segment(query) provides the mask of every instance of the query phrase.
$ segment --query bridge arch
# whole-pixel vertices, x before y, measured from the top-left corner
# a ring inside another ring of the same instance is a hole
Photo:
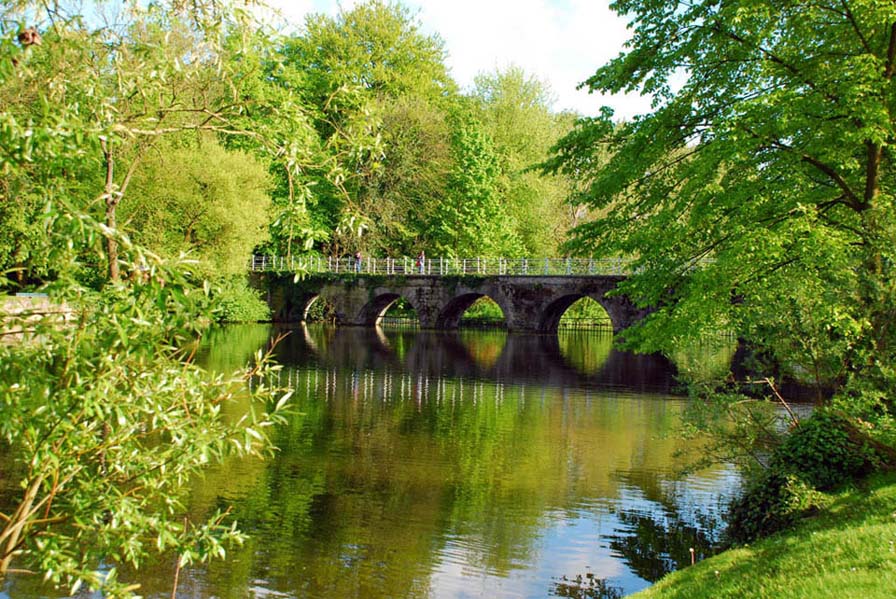
[[[590,298],[599,304],[607,314],[611,322],[614,333],[622,329],[621,323],[617,322],[618,318],[614,318],[614,306],[601,295],[586,293],[571,293],[557,298],[547,305],[542,312],[539,320],[538,331],[545,333],[556,333],[561,319],[566,311],[575,303],[584,298]]]
[[[378,294],[374,297],[362,307],[357,319],[358,323],[367,326],[373,326],[379,323],[388,309],[397,301],[402,298],[405,301],[416,311],[416,306],[414,302],[404,294],[390,291]]]
[[[307,321],[308,315],[313,305],[321,298],[321,294],[319,293],[307,297],[303,303],[294,307],[293,312],[288,317],[288,322],[303,322]]]
[[[440,310],[436,319],[435,328],[439,329],[450,330],[457,329],[464,314],[473,304],[483,297],[487,297],[497,304],[500,308],[504,317],[505,325],[507,320],[507,309],[499,299],[485,293],[475,292],[468,292],[456,296],[449,300]]]
[[[275,322],[286,322],[290,323],[303,322],[307,320],[311,307],[323,296],[320,292],[308,293],[286,298],[274,312],[271,319]]]

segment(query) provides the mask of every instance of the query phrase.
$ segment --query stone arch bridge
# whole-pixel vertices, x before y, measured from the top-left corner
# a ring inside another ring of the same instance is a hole
[[[402,298],[416,310],[421,328],[447,330],[456,329],[464,312],[478,299],[486,295],[498,304],[503,311],[508,331],[549,333],[556,331],[561,316],[574,302],[585,297],[593,298],[605,309],[610,318],[614,332],[619,332],[645,316],[650,311],[634,306],[625,296],[607,296],[624,279],[625,275],[468,275],[412,274],[386,275],[346,273],[316,273],[297,280],[292,273],[252,272],[255,285],[265,291],[276,322],[303,322],[313,301],[323,299],[332,305],[338,326],[375,326],[392,303]]]

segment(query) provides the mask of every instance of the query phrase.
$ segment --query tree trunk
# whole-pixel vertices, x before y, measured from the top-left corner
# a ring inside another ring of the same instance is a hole
[[[105,221],[106,226],[113,232],[116,228],[116,211],[119,198],[114,187],[114,159],[110,147],[104,142],[102,143],[106,167],[104,194],[106,206]],[[109,274],[109,280],[114,281],[119,280],[120,276],[118,261],[118,242],[111,234],[106,235],[106,245]]]
[[[26,489],[22,501],[14,514],[7,522],[6,526],[0,533],[5,548],[0,556],[0,582],[4,579],[8,571],[13,558],[26,530],[28,523],[32,516],[33,507],[42,483],[42,477],[37,477]]]

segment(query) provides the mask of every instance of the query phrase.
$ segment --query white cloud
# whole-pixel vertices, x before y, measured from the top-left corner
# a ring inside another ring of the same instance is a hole
[[[406,5],[419,12],[419,18],[425,33],[438,33],[444,40],[449,54],[448,63],[454,77],[462,87],[470,87],[477,73],[503,68],[513,64],[549,83],[556,99],[555,110],[571,109],[584,114],[596,114],[603,104],[614,107],[618,117],[628,117],[649,109],[649,98],[636,97],[601,98],[576,88],[600,66],[618,54],[629,36],[624,20],[609,9],[609,1],[579,0],[403,0]],[[272,0],[287,18],[299,28],[307,12],[324,12],[333,16],[358,4],[358,0]]]

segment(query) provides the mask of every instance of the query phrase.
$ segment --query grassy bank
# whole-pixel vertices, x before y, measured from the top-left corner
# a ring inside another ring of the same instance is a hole
[[[858,597],[864,599],[896,597],[896,475],[870,479],[863,488],[832,494],[829,509],[801,523],[796,529],[778,534],[751,545],[730,550],[666,577],[651,588],[632,596],[638,599],[750,598],[801,599]]]

